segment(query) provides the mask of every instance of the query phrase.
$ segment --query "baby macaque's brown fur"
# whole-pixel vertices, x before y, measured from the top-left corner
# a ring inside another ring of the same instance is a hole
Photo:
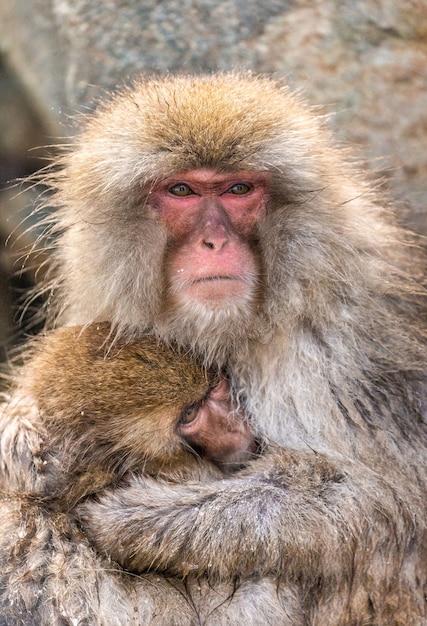
[[[233,409],[225,379],[208,372],[188,357],[161,346],[155,338],[147,336],[129,343],[111,340],[109,323],[85,327],[66,327],[55,331],[39,341],[32,356],[21,375],[24,380],[23,392],[35,399],[44,439],[37,456],[44,475],[43,488],[33,494],[45,499],[62,498],[66,506],[70,507],[84,497],[109,484],[116,483],[128,472],[142,472],[148,476],[176,481],[205,479],[222,477],[237,464],[250,459],[253,439],[247,421]],[[204,428],[210,429],[202,439],[199,432],[187,432],[191,423],[208,407],[214,414],[217,407],[210,397],[221,384],[220,403],[227,419],[213,423],[212,414],[206,418]]]

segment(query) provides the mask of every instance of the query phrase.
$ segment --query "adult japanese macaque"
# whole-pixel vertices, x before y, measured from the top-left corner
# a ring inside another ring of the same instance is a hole
[[[275,80],[232,74],[144,79],[106,103],[89,119],[72,149],[62,156],[47,181],[54,188],[56,249],[52,267],[51,317],[62,325],[109,321],[118,335],[128,340],[148,332],[201,358],[206,366],[227,371],[235,400],[249,415],[257,438],[272,442],[279,452],[263,455],[242,472],[220,481],[183,485],[134,480],[128,487],[84,504],[81,513],[86,534],[119,560],[121,533],[139,543],[131,564],[137,572],[149,567],[181,579],[190,571],[214,587],[258,577],[260,586],[279,576],[282,590],[299,586],[306,623],[312,626],[419,626],[426,621],[425,589],[427,580],[426,527],[427,428],[425,418],[425,295],[420,281],[425,262],[412,237],[397,226],[388,208],[341,148],[335,146],[322,122]],[[256,619],[253,606],[246,613],[257,623],[279,623],[261,612]],[[159,577],[159,602],[165,601]]]
[[[203,594],[203,606],[197,609],[197,599],[177,580],[163,595],[169,599],[160,616],[156,614],[165,601],[154,597],[165,582],[154,581],[149,577],[132,577],[94,551],[79,526],[76,506],[108,486],[110,496],[134,474],[151,480],[179,483],[219,480],[253,458],[257,447],[244,416],[233,408],[225,378],[208,374],[188,357],[161,346],[155,338],[146,336],[125,344],[119,340],[109,347],[110,326],[104,323],[85,327],[65,327],[47,335],[35,344],[20,375],[16,395],[31,400],[33,412],[31,421],[12,404],[5,408],[1,421],[4,431],[2,445],[9,450],[2,458],[3,470],[13,468],[12,473],[3,475],[0,514],[0,624],[8,624],[119,624],[138,615],[137,623],[178,624],[221,621],[221,599],[227,599],[227,613],[232,614],[236,624],[245,618],[249,606],[264,605],[254,611],[254,615],[300,624],[296,593],[273,594],[273,580],[248,587],[234,595],[232,587],[223,585],[204,607],[207,594]],[[116,560],[131,567],[131,557],[141,540],[130,535],[121,537],[122,548]],[[19,455],[19,463],[8,455]],[[254,599],[248,604],[248,592]],[[258,623],[249,615],[250,623]]]

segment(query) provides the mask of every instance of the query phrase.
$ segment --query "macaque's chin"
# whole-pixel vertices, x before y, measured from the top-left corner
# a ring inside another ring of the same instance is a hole
[[[220,308],[225,305],[247,301],[252,299],[252,290],[248,283],[238,278],[222,276],[216,276],[214,277],[199,279],[181,287],[175,294],[178,300],[185,299],[216,308]]]
[[[250,276],[219,275],[193,278],[189,280],[178,280],[173,278],[169,286],[167,300],[168,304],[167,308],[172,310],[193,307],[202,307],[213,312],[217,312],[236,307],[252,306],[257,299],[257,292],[256,281]]]
[[[167,307],[153,320],[155,332],[166,341],[172,340],[203,355],[207,363],[222,363],[224,356],[237,341],[246,341],[253,327],[260,303],[259,293],[253,283],[235,280],[219,281],[205,281],[200,284],[181,284],[179,288],[170,289],[165,300]]]

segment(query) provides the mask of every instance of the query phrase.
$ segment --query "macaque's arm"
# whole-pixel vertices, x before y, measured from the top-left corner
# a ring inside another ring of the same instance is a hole
[[[87,534],[96,546],[128,569],[136,571],[156,569],[180,576],[194,572],[200,574],[209,573],[210,580],[218,579],[225,580],[238,576],[274,574],[284,577],[342,575],[344,567],[351,571],[356,547],[369,551],[375,550],[374,537],[385,543],[396,540],[392,520],[399,520],[396,502],[385,483],[374,475],[367,482],[367,470],[351,466],[351,473],[339,471],[321,455],[296,453],[281,450],[256,461],[234,478],[205,485],[196,483],[173,485],[141,477],[133,479],[128,487],[106,491],[98,501],[88,501],[77,510]]]

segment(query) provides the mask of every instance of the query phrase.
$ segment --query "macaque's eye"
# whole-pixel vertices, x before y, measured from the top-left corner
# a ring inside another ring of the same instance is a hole
[[[170,193],[177,196],[186,196],[191,195],[194,193],[192,189],[187,184],[183,183],[179,183],[179,184],[172,186],[169,190]]]
[[[226,192],[228,193],[236,195],[243,195],[248,193],[251,191],[251,187],[248,185],[244,183],[238,183],[234,185]]]
[[[192,422],[197,417],[199,409],[200,409],[200,405],[198,403],[189,406],[182,412],[179,421],[182,424],[188,424]]]

